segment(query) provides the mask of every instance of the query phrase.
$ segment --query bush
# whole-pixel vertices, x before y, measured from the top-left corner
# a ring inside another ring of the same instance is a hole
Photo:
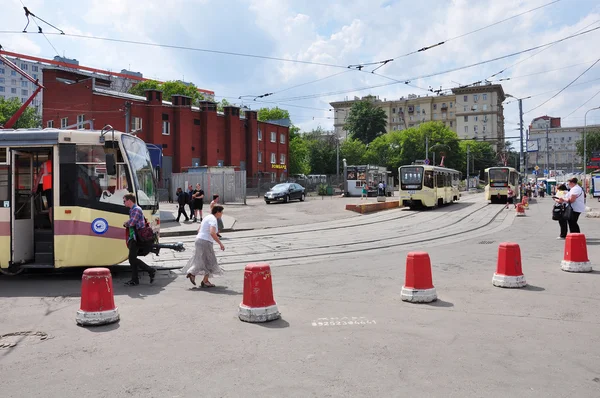
[[[318,195],[322,195],[323,196],[327,195],[327,185],[325,184],[319,184],[318,187]]]

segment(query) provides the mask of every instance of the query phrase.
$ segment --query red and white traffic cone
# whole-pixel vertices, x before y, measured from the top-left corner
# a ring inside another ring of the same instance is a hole
[[[517,243],[504,242],[499,245],[497,264],[497,268],[492,281],[493,285],[498,287],[515,288],[525,287],[527,283],[522,271],[520,248]]]
[[[428,303],[437,300],[437,293],[432,281],[431,263],[428,253],[424,252],[411,252],[407,254],[406,265],[405,283],[401,291],[401,300],[416,303]]]
[[[117,322],[120,318],[118,310],[114,302],[114,294],[111,274],[109,269],[105,268],[89,268],[84,271],[82,279],[81,300],[80,310],[77,313],[76,320],[77,324],[84,326],[91,326],[102,325]]]
[[[525,209],[522,203],[518,203],[517,202],[516,207],[517,216],[525,216]]]
[[[244,276],[244,284],[243,301],[239,304],[238,315],[240,320],[253,323],[265,322],[275,320],[280,318],[280,314],[276,303],[273,297],[272,280],[270,266],[265,263],[256,263],[254,264],[249,264],[245,267]]]
[[[592,272],[592,266],[588,257],[586,239],[585,235],[581,233],[569,233],[565,239],[564,258],[561,263],[561,270],[569,272]]]

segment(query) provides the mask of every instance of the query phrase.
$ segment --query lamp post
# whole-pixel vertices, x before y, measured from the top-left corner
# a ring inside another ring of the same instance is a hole
[[[587,146],[586,135],[587,117],[587,113],[591,111],[600,109],[600,105],[599,107],[595,107],[590,109],[585,113],[584,118],[584,125],[583,138],[584,144],[583,157],[584,179],[583,184],[585,194],[587,192]],[[586,201],[585,196],[586,196],[584,193],[584,202]]]

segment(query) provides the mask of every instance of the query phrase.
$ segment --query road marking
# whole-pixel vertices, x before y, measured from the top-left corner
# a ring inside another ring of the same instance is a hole
[[[331,318],[318,318],[312,321],[312,326],[315,327],[324,326],[322,327],[339,326],[344,326],[367,325],[376,325],[376,320],[370,320],[364,317],[333,317]]]

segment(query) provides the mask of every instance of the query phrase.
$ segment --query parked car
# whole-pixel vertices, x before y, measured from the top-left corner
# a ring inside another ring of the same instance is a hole
[[[266,204],[276,201],[282,201],[287,203],[288,201],[297,199],[301,201],[305,201],[305,188],[298,184],[294,183],[281,183],[283,184],[278,184],[271,188],[264,196]]]

